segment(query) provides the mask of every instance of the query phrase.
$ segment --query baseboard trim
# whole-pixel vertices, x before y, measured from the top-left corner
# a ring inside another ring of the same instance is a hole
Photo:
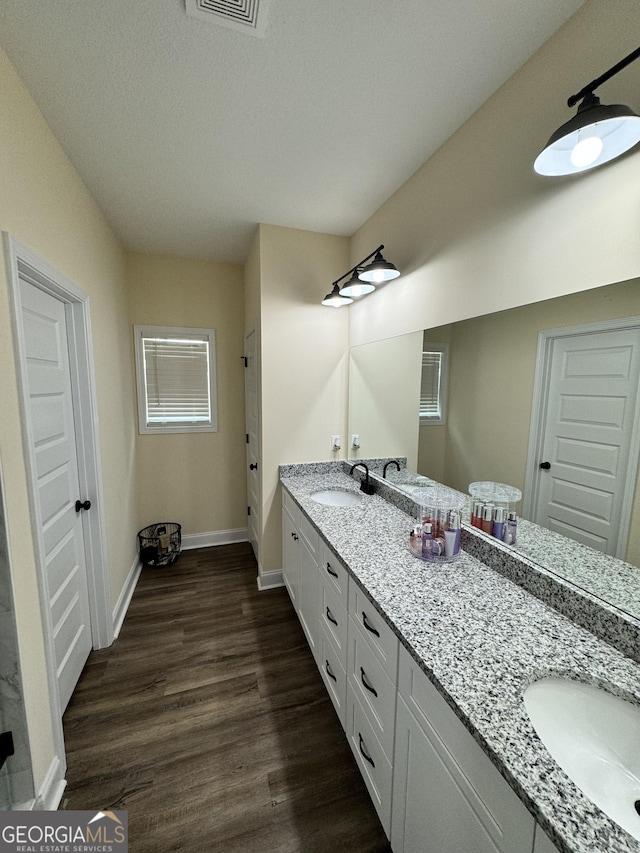
[[[63,776],[63,765],[58,756],[53,758],[51,763],[36,797],[33,801],[33,810],[57,810],[62,798],[67,783]]]
[[[257,580],[257,586],[260,591],[284,586],[284,583],[282,571],[271,571],[259,574]]]
[[[113,611],[113,637],[114,641],[118,637],[134,592],[142,569],[142,565],[138,555],[134,561]]]
[[[234,529],[208,532],[195,534],[186,534],[182,536],[182,549],[185,550],[244,542],[248,541],[248,528],[241,528],[239,529]]]

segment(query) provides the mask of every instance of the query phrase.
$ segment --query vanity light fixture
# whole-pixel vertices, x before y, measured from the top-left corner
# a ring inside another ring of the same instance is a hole
[[[537,157],[534,164],[535,171],[541,175],[554,176],[574,174],[599,166],[625,153],[640,141],[640,118],[629,107],[622,105],[603,105],[593,91],[640,56],[640,48],[637,49],[567,100],[567,105],[572,108],[579,102],[577,114],[557,130],[551,137],[545,148]]]
[[[354,299],[341,295],[337,281],[334,285],[331,292],[325,296],[321,304],[325,306],[338,308],[352,303]]]
[[[360,297],[372,292],[378,284],[386,282],[398,277],[400,273],[394,265],[386,260],[381,253],[385,245],[381,245],[333,283],[332,291],[323,299],[322,304],[326,306],[337,307],[352,303],[354,298]],[[348,276],[352,276],[345,284],[339,287],[340,282]]]

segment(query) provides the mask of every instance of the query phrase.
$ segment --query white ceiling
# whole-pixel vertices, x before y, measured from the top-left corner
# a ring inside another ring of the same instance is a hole
[[[80,175],[125,246],[134,250],[244,262],[256,223],[262,222],[345,235],[355,231],[583,3],[578,0],[269,0],[266,34],[261,38],[186,16],[184,0],[0,0],[0,42]]]

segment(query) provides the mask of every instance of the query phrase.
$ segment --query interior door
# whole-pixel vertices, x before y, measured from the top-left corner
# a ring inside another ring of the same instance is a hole
[[[257,355],[256,330],[252,329],[245,337],[245,396],[246,442],[247,494],[248,506],[248,534],[256,559],[259,560],[259,521],[260,517],[259,486],[259,433],[257,369]]]
[[[633,456],[633,426],[636,412],[640,369],[640,327],[553,336],[550,346],[547,393],[543,408],[542,434],[538,440],[536,499],[532,521],[577,540],[609,555],[618,555],[621,530],[625,530],[630,506],[625,497],[628,474],[635,483],[636,462]]]
[[[80,497],[65,305],[62,301],[21,279],[20,284],[21,316],[23,329],[28,390],[28,415],[37,486],[36,493],[36,521],[41,539],[47,589],[47,598],[53,635],[53,649],[61,708],[65,709],[91,649],[92,643],[82,515],[85,509],[76,510],[76,502]]]

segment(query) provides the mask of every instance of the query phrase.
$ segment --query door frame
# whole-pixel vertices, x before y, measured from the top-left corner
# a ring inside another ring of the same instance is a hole
[[[553,347],[556,340],[565,337],[577,337],[595,333],[640,328],[640,316],[634,316],[539,331],[534,381],[523,503],[523,517],[533,520],[539,498],[540,474],[538,464],[541,456],[544,439],[543,430],[547,415],[548,400],[547,394],[551,373]],[[628,468],[635,476],[626,478],[621,509],[620,526],[615,556],[624,561],[627,551],[632,509],[640,458],[640,391],[637,396],[630,441]]]
[[[32,450],[32,425],[28,410],[28,387],[19,282],[21,278],[44,291],[65,305],[72,393],[78,462],[78,471],[81,494],[92,496],[92,511],[82,514],[92,642],[94,649],[108,647],[113,641],[114,633],[108,565],[102,477],[99,447],[98,415],[89,296],[59,271],[7,232],[3,232],[3,243],[6,262],[20,410],[32,536],[37,567],[41,615],[46,646],[45,651],[49,681],[48,689],[53,717],[52,722],[56,756],[61,765],[58,770],[62,775],[66,766],[62,725],[62,717],[53,650],[53,631],[48,604],[48,588],[37,496],[35,457]]]

